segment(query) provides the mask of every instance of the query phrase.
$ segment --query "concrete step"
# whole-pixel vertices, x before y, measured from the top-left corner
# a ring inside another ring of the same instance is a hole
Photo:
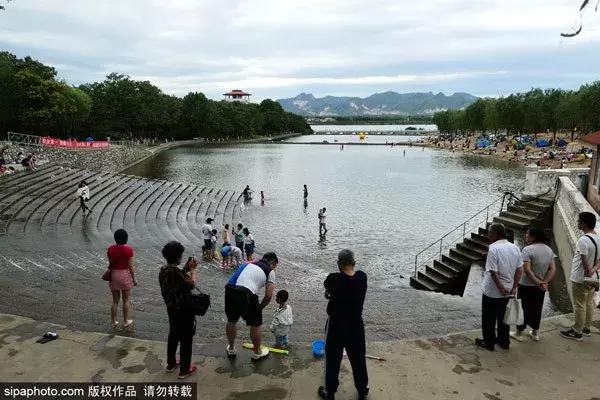
[[[450,254],[448,255],[442,255],[441,259],[441,263],[442,262],[447,265],[458,271],[461,271],[470,266],[471,262],[458,257],[455,257]]]
[[[440,290],[438,286],[429,282],[430,281],[423,281],[418,278],[412,277],[411,275],[410,280],[410,286],[414,288],[419,290],[432,291],[438,291]]]
[[[482,236],[487,238],[489,233],[487,229],[485,228],[479,227],[478,230],[478,234]]]
[[[525,223],[530,224],[537,220],[538,219],[537,215],[531,215],[519,212],[503,211],[499,216],[504,217],[512,219],[517,221],[521,221]]]
[[[522,231],[526,229],[529,225],[528,223],[521,221],[515,220],[511,218],[499,216],[498,217],[494,217],[494,222],[502,223],[505,227],[514,229]]]
[[[524,207],[513,205],[512,205],[507,208],[507,211],[535,216],[538,217],[542,216],[543,210],[539,210],[537,209]]]
[[[62,219],[70,211],[75,212],[79,207],[79,200],[70,194],[65,200],[65,203],[60,203],[54,208],[49,210],[42,218],[40,224],[41,232],[56,231],[59,224],[68,222]],[[97,178],[95,182],[89,185],[92,199],[92,202],[111,185],[114,183],[115,179],[124,179],[110,173]]]
[[[55,182],[46,185],[45,188],[36,192],[36,196],[27,200],[21,199],[18,203],[19,207],[15,210],[12,218],[8,221],[7,228],[9,234],[17,234],[21,235],[25,233],[27,224],[35,213],[46,205],[51,203],[53,199],[62,193],[69,192],[74,195],[78,183],[82,180],[86,180],[96,174],[82,170],[75,170],[74,173],[61,183]]]
[[[543,212],[552,206],[549,204],[541,202],[536,201],[528,202],[522,201],[524,202],[517,202],[515,205],[518,207],[526,209],[530,209],[537,212]]]
[[[480,260],[481,258],[470,253],[465,252],[458,248],[454,249],[450,249],[449,254],[454,258],[458,258],[459,260],[463,260],[468,263],[469,266],[472,262]]]
[[[447,276],[450,277],[454,277],[460,273],[463,267],[461,266],[457,266],[443,260],[442,261],[434,260],[433,263],[433,267],[437,270],[443,273]]]
[[[477,260],[483,259],[487,255],[487,251],[477,247],[472,247],[467,244],[463,243],[457,243],[456,248],[457,246],[457,249],[465,253],[466,254],[471,254],[472,256],[477,257]]]
[[[426,281],[438,287],[440,287],[447,284],[448,283],[448,279],[447,279],[442,276],[431,275],[427,272],[419,271],[417,275],[420,281]]]
[[[473,232],[472,234],[471,232],[471,238],[485,244],[489,246],[489,240],[487,236],[477,233]]]
[[[444,281],[448,282],[453,280],[456,276],[457,275],[450,270],[446,268],[438,268],[436,265],[432,266],[427,265],[425,269],[426,274],[433,277],[436,277]]]
[[[489,242],[481,240],[481,239],[470,237],[472,238],[466,238],[464,239],[464,243],[470,247],[474,248],[478,248],[486,252],[487,252],[489,246]]]

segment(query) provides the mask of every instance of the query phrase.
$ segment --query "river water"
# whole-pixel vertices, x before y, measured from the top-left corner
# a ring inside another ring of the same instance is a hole
[[[248,184],[255,193],[254,199],[243,211],[242,222],[249,227],[255,238],[259,252],[274,250],[288,260],[326,270],[330,269],[336,253],[343,248],[353,248],[362,267],[374,276],[395,284],[394,277],[410,274],[415,253],[500,196],[503,190],[517,187],[524,178],[524,170],[491,160],[435,150],[410,147],[350,146],[341,151],[335,146],[268,144],[214,146],[199,146],[181,147],[166,151],[128,171],[135,175],[240,191]],[[317,213],[322,206],[327,208],[328,232],[324,240],[319,238]],[[304,208],[302,187],[307,184],[309,192],[308,204]],[[259,193],[262,189],[265,194],[265,204],[261,205]]]
[[[284,287],[291,291],[299,318],[303,339],[308,340],[321,332],[324,317],[321,281],[326,274],[336,270],[335,260],[338,250],[349,248],[355,252],[358,266],[368,273],[370,285],[369,304],[365,306],[368,333],[372,339],[389,339],[441,334],[474,328],[480,324],[481,266],[473,266],[464,298],[414,290],[409,285],[409,277],[413,273],[415,254],[501,196],[503,191],[517,189],[524,179],[524,169],[496,160],[426,148],[377,146],[347,146],[343,151],[336,146],[283,143],[177,147],[161,153],[129,170],[131,174],[241,192],[247,184],[254,192],[254,198],[243,210],[241,221],[254,234],[258,254],[274,250],[292,271],[279,271]],[[317,213],[321,207],[327,207],[327,238],[319,238]],[[303,200],[303,184],[308,185],[309,195],[306,207]],[[556,310],[547,300],[544,314],[549,315]],[[264,205],[260,200],[261,189],[265,194]]]
[[[359,135],[339,134],[312,134],[295,137],[285,140],[285,142],[294,143],[324,143],[322,142],[345,144],[351,143],[370,144],[397,143],[407,143],[411,142],[415,143],[424,140],[426,136],[404,135],[390,135],[368,134],[361,139]]]

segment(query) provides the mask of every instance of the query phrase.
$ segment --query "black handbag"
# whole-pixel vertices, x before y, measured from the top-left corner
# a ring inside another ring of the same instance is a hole
[[[194,288],[189,291],[184,298],[182,302],[181,307],[184,311],[189,312],[195,315],[204,316],[210,306],[210,295],[201,292],[198,288],[194,286]]]

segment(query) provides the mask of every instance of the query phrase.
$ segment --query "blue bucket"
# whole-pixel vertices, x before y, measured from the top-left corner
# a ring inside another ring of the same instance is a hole
[[[312,342],[312,349],[314,356],[319,357],[323,357],[325,353],[325,341],[321,340],[316,340]]]

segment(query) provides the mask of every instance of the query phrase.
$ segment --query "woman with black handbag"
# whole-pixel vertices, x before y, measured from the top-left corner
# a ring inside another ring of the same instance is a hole
[[[197,261],[194,257],[189,258],[183,269],[177,267],[181,264],[184,247],[179,242],[173,241],[166,244],[162,250],[162,254],[168,264],[161,268],[159,275],[159,281],[163,298],[167,308],[169,323],[169,333],[167,347],[167,372],[174,371],[179,364],[179,378],[183,379],[197,372],[197,367],[191,364],[193,337],[196,331],[195,313],[187,308],[185,304],[196,283],[196,275]],[[180,363],[176,359],[176,352],[178,344],[180,348]]]

